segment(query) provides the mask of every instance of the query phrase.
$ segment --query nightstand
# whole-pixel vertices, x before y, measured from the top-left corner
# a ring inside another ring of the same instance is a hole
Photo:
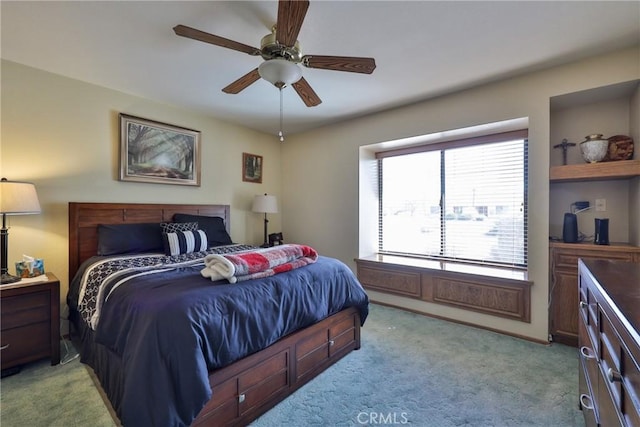
[[[46,273],[48,281],[30,282],[22,282],[0,285],[0,357],[1,367],[3,371],[20,365],[47,357],[51,359],[51,364],[56,366],[60,361],[60,336],[59,327],[60,317],[59,280],[53,273]]]

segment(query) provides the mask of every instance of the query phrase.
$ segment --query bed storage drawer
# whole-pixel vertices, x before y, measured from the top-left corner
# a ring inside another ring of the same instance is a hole
[[[256,368],[253,372],[241,375],[238,379],[238,390],[239,414],[243,415],[248,411],[262,404],[273,396],[288,389],[289,385],[288,365],[289,357],[289,351],[282,351],[259,365]]]
[[[348,318],[331,327],[329,331],[329,356],[332,357],[342,352],[351,350],[354,348],[356,341],[356,329],[353,318]]]
[[[233,425],[237,419],[255,410],[279,395],[286,395],[289,389],[289,350],[283,350],[253,365],[250,370],[243,370],[227,379],[221,382],[211,382],[213,397],[201,412],[196,425]],[[212,378],[216,377],[214,372]]]
[[[213,396],[201,412],[199,419],[202,423],[198,422],[194,425],[206,425],[216,423],[220,425],[226,425],[230,423],[238,417],[238,394],[237,377],[234,377],[220,384],[212,385]]]
[[[305,381],[306,377],[315,375],[320,367],[330,364],[338,358],[352,350],[358,348],[359,342],[359,330],[356,323],[359,319],[358,315],[352,314],[351,316],[345,317],[330,324],[328,328],[318,329],[305,340],[296,344],[295,349],[296,381]]]
[[[211,373],[210,384],[213,391],[213,397],[200,413],[192,426],[244,426],[320,373],[324,369],[344,356],[351,350],[360,348],[360,318],[356,308],[349,308],[305,329],[293,333],[264,350]],[[329,344],[332,339],[334,344]]]

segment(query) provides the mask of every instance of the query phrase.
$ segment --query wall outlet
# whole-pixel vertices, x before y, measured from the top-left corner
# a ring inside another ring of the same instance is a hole
[[[606,199],[596,199],[595,202],[595,210],[601,212],[606,211]]]

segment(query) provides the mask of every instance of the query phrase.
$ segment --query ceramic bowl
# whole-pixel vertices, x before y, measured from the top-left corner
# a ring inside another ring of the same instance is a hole
[[[602,161],[606,157],[608,150],[609,141],[605,139],[594,139],[590,140],[587,140],[580,143],[580,147],[584,160],[589,163],[594,163]]]

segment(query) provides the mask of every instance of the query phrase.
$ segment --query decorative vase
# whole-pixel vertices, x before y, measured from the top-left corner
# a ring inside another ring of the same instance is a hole
[[[609,143],[608,139],[604,139],[602,134],[594,134],[586,136],[586,140],[580,143],[580,147],[584,160],[588,163],[595,163],[604,160],[608,152]]]
[[[633,158],[634,147],[633,138],[625,135],[615,135],[608,138],[609,143],[608,150],[608,154],[605,160],[617,161],[618,160],[627,160]]]

